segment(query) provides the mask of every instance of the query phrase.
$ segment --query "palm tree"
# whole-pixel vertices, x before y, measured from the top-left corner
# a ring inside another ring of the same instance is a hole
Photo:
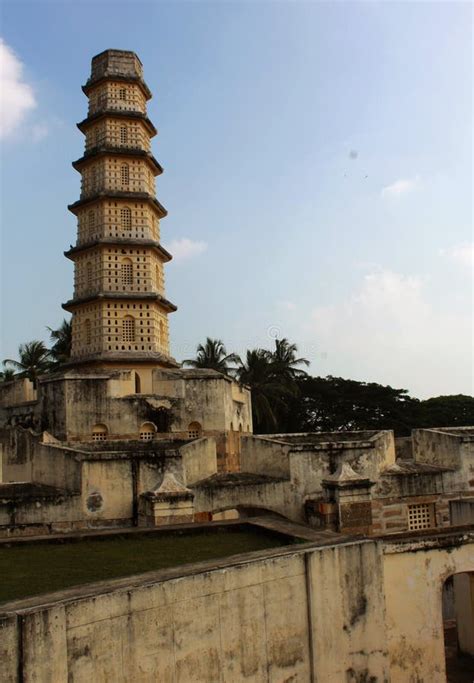
[[[19,345],[19,361],[7,359],[3,362],[5,366],[11,365],[20,372],[17,374],[21,377],[26,377],[36,386],[38,375],[48,370],[51,364],[50,359],[50,353],[42,341],[35,341]]]
[[[307,373],[303,370],[295,366],[302,365],[309,366],[309,361],[304,358],[297,358],[297,353],[298,349],[296,344],[291,344],[285,337],[281,340],[275,339],[275,350],[272,354],[273,363],[275,364],[277,373],[285,376],[290,380],[295,381],[296,379],[306,377]]]
[[[51,342],[54,342],[50,352],[52,358],[55,363],[60,364],[69,360],[71,352],[72,336],[72,325],[70,320],[63,319],[63,320],[59,328],[55,330],[49,327],[47,327],[50,333]]]
[[[4,370],[0,372],[0,382],[6,382],[12,380],[15,376],[15,371],[11,368],[4,368]]]
[[[228,354],[224,344],[221,339],[212,339],[208,337],[204,345],[199,343],[196,352],[196,358],[184,360],[182,364],[197,368],[201,368],[212,369],[222,373],[227,374],[233,369],[228,366],[231,364],[237,364],[240,360],[239,356],[233,353]]]
[[[252,408],[254,427],[257,433],[268,432],[277,429],[279,422],[279,413],[285,410],[287,399],[294,395],[296,390],[296,384],[280,373],[273,359],[273,354],[265,349],[247,350],[245,361],[241,363],[237,371],[237,376],[240,382],[250,388],[252,397]]]

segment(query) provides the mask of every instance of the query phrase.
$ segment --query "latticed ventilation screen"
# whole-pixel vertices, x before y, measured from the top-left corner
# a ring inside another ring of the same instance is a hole
[[[124,229],[131,229],[131,210],[127,207],[121,209],[121,219],[122,225]]]
[[[92,436],[92,440],[95,441],[105,441],[107,438],[107,432],[106,428],[97,428],[93,430]]]
[[[123,320],[123,342],[131,342],[135,341],[135,322],[133,318],[130,317]]]
[[[91,342],[91,324],[90,319],[86,319],[85,322],[85,332],[86,344],[90,344]]]
[[[408,526],[409,530],[418,530],[430,528],[434,526],[434,505],[429,504],[408,505]]]
[[[121,166],[121,180],[123,185],[128,185],[129,183],[129,166],[126,164]]]
[[[126,89],[122,89],[124,88],[120,89],[119,90],[119,99],[122,100],[126,100],[127,98],[127,93]]]
[[[121,128],[120,126],[120,140],[122,144],[123,144],[127,143],[128,137],[128,131],[126,126],[122,126]]]
[[[89,261],[86,265],[86,277],[87,287],[91,289],[93,281],[93,276],[92,265]]]
[[[132,263],[125,262],[127,263],[122,263],[121,268],[121,277],[123,285],[131,285],[133,281],[133,268]]]
[[[188,438],[191,439],[196,439],[201,437],[201,427],[199,423],[191,423],[188,427]]]
[[[153,439],[153,437],[154,431],[150,428],[144,427],[140,432],[140,440],[147,441],[149,441]]]
[[[91,209],[88,213],[88,225],[89,233],[92,233],[95,227],[95,212]]]

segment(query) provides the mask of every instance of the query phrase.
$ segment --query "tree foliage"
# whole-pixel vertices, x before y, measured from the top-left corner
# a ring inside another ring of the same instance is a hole
[[[47,327],[50,333],[50,338],[53,343],[50,352],[52,360],[58,365],[59,365],[69,360],[71,354],[72,338],[72,325],[70,320],[63,319],[62,323],[58,329],[54,329]]]
[[[214,339],[207,337],[205,344],[199,344],[196,351],[196,358],[184,360],[183,364],[196,368],[209,369],[215,370],[227,374],[231,372],[234,365],[240,361],[239,357],[233,353],[228,354],[224,343],[219,339]]]
[[[35,340],[19,346],[19,360],[7,359],[3,362],[6,367],[11,366],[16,370],[19,377],[26,377],[36,386],[38,376],[43,373],[49,370],[51,366],[51,359],[50,352],[42,341]]]

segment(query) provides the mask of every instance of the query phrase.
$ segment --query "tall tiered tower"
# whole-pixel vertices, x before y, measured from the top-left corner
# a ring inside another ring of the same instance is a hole
[[[62,307],[72,313],[72,362],[81,365],[127,368],[169,367],[177,365],[169,355],[168,314],[177,308],[164,297],[164,264],[172,257],[160,244],[160,219],[168,214],[155,196],[155,177],[162,173],[162,168],[151,153],[150,141],[157,131],[147,116],[146,105],[152,94],[143,79],[143,67],[136,54],[130,51],[106,50],[93,58],[90,78],[82,89],[89,100],[88,116],[77,125],[85,137],[85,153],[73,166],[82,177],[80,199],[68,207],[78,218],[77,244],[64,254],[74,262],[74,297]]]

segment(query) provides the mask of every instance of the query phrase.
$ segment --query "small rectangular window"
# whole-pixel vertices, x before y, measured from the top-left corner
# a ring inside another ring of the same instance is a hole
[[[407,506],[408,522],[408,530],[418,530],[431,528],[435,526],[435,513],[434,504],[416,504]]]

